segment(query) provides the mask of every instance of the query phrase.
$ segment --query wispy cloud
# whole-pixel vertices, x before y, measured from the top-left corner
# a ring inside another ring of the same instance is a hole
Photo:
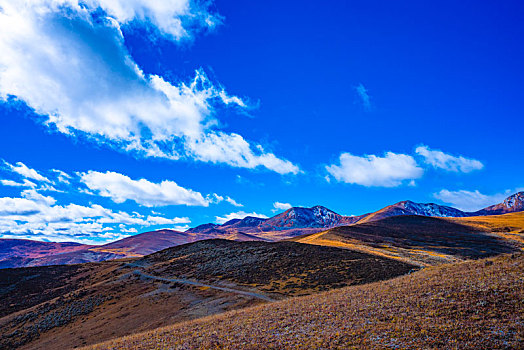
[[[72,176],[61,170],[55,169],[50,170],[55,173],[58,181],[67,184],[69,184],[71,179],[72,179]]]
[[[215,193],[211,194],[213,195],[209,195],[206,197],[209,202],[212,203],[220,203],[225,201],[226,202],[234,206],[239,207],[243,207],[243,204],[237,202],[237,201],[232,198],[228,196],[222,196]]]
[[[240,203],[239,203],[232,198],[228,196],[226,196],[225,201],[236,207],[243,207],[244,205]]]
[[[415,160],[412,156],[404,154],[398,154],[391,152],[387,152],[383,157],[372,155],[356,156],[349,153],[342,153],[339,158],[339,164],[333,164],[325,167],[328,173],[338,181],[352,184],[356,184],[366,186],[394,187],[401,185],[406,181],[410,182],[421,177],[424,172],[422,168],[418,166]]]
[[[228,94],[222,86],[211,81],[201,69],[195,71],[195,77],[178,81],[169,81],[160,75],[144,73],[126,48],[124,36],[128,25],[147,27],[156,35],[175,42],[193,37],[196,32],[215,27],[222,20],[205,6],[208,2],[195,2],[187,0],[154,1],[94,0],[81,2],[65,0],[42,0],[31,2],[0,0],[0,69],[0,99],[9,102],[13,96],[24,102],[45,120],[45,125],[52,126],[62,133],[111,146],[117,149],[147,157],[160,157],[174,160],[182,158],[251,169],[261,167],[283,174],[300,172],[298,166],[246,140],[240,134],[221,132],[215,111],[218,106],[248,107],[242,98]]]
[[[17,182],[12,180],[2,179],[4,180],[0,180],[0,184],[1,184],[4,186],[15,187],[19,187],[36,188],[37,186],[36,184],[26,179],[23,180],[23,182]]]
[[[424,158],[424,162],[432,166],[432,167],[454,172],[462,172],[467,173],[476,170],[481,170],[484,166],[480,161],[474,159],[451,155],[438,150],[431,150],[428,146],[422,145],[417,147],[415,152]]]
[[[51,181],[47,178],[34,169],[30,168],[23,163],[22,162],[18,162],[14,165],[11,164],[5,161],[4,160],[4,165],[11,171],[18,174],[24,178],[26,179],[30,179],[35,180],[40,182],[44,182],[51,183]]]
[[[357,96],[358,96],[361,103],[365,110],[369,111],[372,107],[369,92],[361,82],[359,85],[355,87],[355,89]]]

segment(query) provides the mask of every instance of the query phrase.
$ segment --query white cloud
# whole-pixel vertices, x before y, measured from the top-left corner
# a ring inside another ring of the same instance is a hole
[[[72,203],[65,205],[58,205],[53,197],[42,195],[34,190],[24,190],[20,197],[0,197],[0,237],[9,238],[41,239],[55,241],[68,241],[91,242],[98,240],[112,240],[124,237],[120,233],[112,232],[115,228],[110,225],[120,225],[125,229],[120,232],[137,232],[131,228],[125,225],[136,225],[144,227],[156,225],[172,225],[185,224],[190,222],[188,218],[167,218],[156,216],[143,216],[138,213],[130,213],[108,209],[96,204],[85,206]]]
[[[225,196],[221,196],[215,193],[211,194],[213,195],[207,196],[208,203],[220,203],[224,201],[228,202],[229,203],[234,206],[239,207],[243,207],[243,204],[239,203],[232,198],[228,196],[224,197]]]
[[[156,216],[148,216],[146,219],[149,225],[170,225],[181,224],[190,223],[190,219],[186,217],[182,218],[172,218],[172,219]]]
[[[429,164],[435,168],[443,169],[448,171],[468,173],[474,170],[479,170],[483,168],[483,164],[479,161],[474,159],[466,158],[462,156],[454,156],[443,152],[439,150],[432,150],[427,146],[423,145],[416,148],[416,153],[424,158],[425,163]]]
[[[247,213],[243,211],[238,211],[240,212],[234,212],[226,215],[222,217],[218,216],[215,217],[215,221],[219,224],[223,224],[233,219],[242,219],[248,216],[262,218],[267,218],[267,216],[263,214],[259,214],[254,212],[250,213]]]
[[[127,228],[125,225],[121,224],[117,227],[119,227],[119,231],[123,233],[136,233],[139,232],[135,229],[137,228]]]
[[[211,13],[203,6],[198,7],[198,3],[188,0],[164,0],[160,1],[140,0],[88,0],[83,2],[88,4],[93,8],[100,6],[110,17],[115,19],[117,22],[125,24],[135,21],[147,21],[157,28],[162,35],[178,39],[186,38],[192,36],[191,31],[186,30],[189,27],[194,30],[198,27],[203,28],[207,27],[212,28],[221,22],[220,16]]]
[[[0,180],[0,182],[3,186],[18,187],[23,187],[36,188],[37,186],[36,184],[26,179],[23,179],[23,182],[20,183],[12,180],[8,180],[4,179],[2,180]]]
[[[361,101],[362,105],[363,105],[364,109],[368,110],[371,109],[371,104],[370,97],[367,90],[364,85],[360,83],[359,85],[355,87],[356,92]]]
[[[215,106],[221,104],[247,107],[240,97],[228,95],[222,87],[212,84],[202,71],[197,71],[194,79],[188,82],[168,82],[161,76],[144,74],[126,48],[122,29],[131,24],[148,28],[170,40],[178,40],[191,37],[196,29],[214,27],[221,20],[202,6],[198,6],[188,0],[136,1],[118,0],[54,0],[16,1],[0,0],[0,99],[8,101],[13,97],[24,102],[46,119],[45,123],[70,136],[86,136],[89,140],[110,145],[118,149],[148,157],[161,157],[171,159],[187,158],[245,168],[263,167],[282,174],[300,172],[297,166],[251,144],[238,134],[228,134],[216,129],[220,123],[215,118]]]
[[[239,203],[232,198],[228,196],[225,198],[226,202],[227,202],[236,207],[243,207],[244,205],[240,203]]]
[[[111,198],[116,203],[121,203],[127,200],[132,200],[141,205],[149,207],[158,206],[177,205],[200,206],[209,206],[209,200],[205,199],[201,193],[181,187],[172,181],[165,180],[159,183],[154,183],[144,179],[134,180],[125,175],[108,171],[104,173],[93,171],[79,174],[83,183],[91,190],[102,196]]]
[[[35,180],[41,182],[46,182],[51,183],[51,181],[45,177],[35,170],[28,167],[24,164],[21,162],[17,162],[16,165],[9,164],[9,163],[4,161],[4,163],[9,170],[20,175],[25,178]]]
[[[274,209],[272,211],[274,212],[284,210],[284,211],[289,209],[292,208],[292,205],[288,203],[284,203],[280,202],[276,201],[278,202],[274,202],[273,205]]]
[[[25,199],[31,200],[38,203],[44,203],[47,205],[53,205],[57,202],[56,201],[53,197],[49,196],[45,196],[39,193],[36,190],[33,189],[29,190],[25,190],[21,193],[22,197],[27,198]]]
[[[51,171],[57,174],[57,178],[59,182],[66,184],[70,184],[70,180],[72,179],[72,176],[71,176],[65,172],[57,169],[52,169]]]
[[[254,151],[252,146],[241,136],[235,133],[229,134],[221,132],[210,132],[198,138],[189,139],[187,144],[188,150],[192,157],[205,162],[220,163],[224,163],[236,167],[250,168],[251,169],[261,166],[281,174],[299,174],[300,168],[289,161],[278,158],[272,153],[267,153],[259,144]]]
[[[434,197],[445,203],[451,204],[452,206],[465,211],[476,211],[501,202],[512,192],[508,191],[507,192],[488,195],[483,194],[477,190],[473,191],[462,190],[454,191],[444,189],[437,193],[434,193]]]
[[[88,243],[94,243],[123,238],[129,234],[138,232],[137,228],[141,229],[151,226],[167,226],[173,229],[184,230],[189,228],[190,219],[186,217],[164,217],[161,213],[153,212],[149,215],[143,215],[137,212],[128,212],[105,208],[98,204],[83,205],[72,203],[63,205],[58,203],[54,197],[43,195],[42,191],[56,190],[46,182],[35,184],[24,178],[24,182],[18,182],[11,180],[0,180],[3,186],[21,187],[22,191],[18,197],[0,197],[0,237],[58,241],[74,241]],[[164,182],[156,184],[146,181],[134,181],[123,175],[109,172],[105,173],[90,172],[72,176],[60,170],[50,170],[57,174],[58,182],[67,193],[84,193],[90,190],[81,191],[76,188],[78,181],[83,181],[82,174],[99,186],[105,185],[108,191],[123,191],[120,195],[113,193],[116,199],[125,196],[125,190],[134,190],[138,196],[143,192],[152,188],[165,192],[159,198],[164,201],[173,200],[174,191],[179,190],[181,194],[186,196],[196,195],[196,200],[203,200],[202,196],[196,192],[179,188],[172,182]],[[41,175],[21,163],[17,163],[17,173],[31,177],[37,177]],[[226,201],[232,199],[226,196],[221,198]],[[61,181],[60,177],[68,181]],[[143,198],[146,202],[149,198]]]
[[[393,187],[401,185],[406,180],[412,180],[420,178],[423,174],[423,169],[419,167],[412,156],[404,154],[398,154],[391,152],[387,152],[383,158],[375,155],[355,156],[349,153],[341,153],[339,161],[339,165],[334,164],[326,166],[326,170],[337,180],[342,182],[367,186],[372,186]]]

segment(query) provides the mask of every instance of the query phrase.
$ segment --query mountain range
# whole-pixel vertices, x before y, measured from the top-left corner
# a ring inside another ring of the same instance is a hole
[[[322,206],[316,206],[309,208],[293,207],[268,219],[248,216],[242,219],[234,219],[222,224],[207,223],[190,229],[184,232],[168,229],[146,232],[98,246],[69,243],[39,242],[26,240],[0,239],[0,268],[68,264],[100,261],[132,257],[139,257],[174,246],[209,239],[225,239],[239,241],[277,241],[320,232],[336,227],[368,223],[391,217],[412,215],[428,217],[463,218],[478,216],[496,215],[524,211],[524,192],[519,192],[510,196],[500,203],[475,212],[466,212],[452,207],[429,203],[417,203],[410,201],[402,201],[373,212],[357,216],[344,216]]]

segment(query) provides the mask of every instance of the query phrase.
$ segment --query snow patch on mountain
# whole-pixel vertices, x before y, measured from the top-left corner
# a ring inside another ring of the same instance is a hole
[[[435,217],[465,217],[469,215],[462,211],[455,208],[440,205],[432,203],[417,203],[410,201],[402,201],[395,205],[405,210],[410,214],[415,215]]]
[[[503,201],[503,205],[508,209],[521,206],[524,204],[524,192],[519,192],[507,198]]]

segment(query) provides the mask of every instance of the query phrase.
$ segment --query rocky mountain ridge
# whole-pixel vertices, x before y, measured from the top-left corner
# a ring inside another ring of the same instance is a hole
[[[345,216],[319,205],[310,208],[294,207],[270,218],[261,218],[248,216],[242,219],[233,219],[221,225],[212,223],[203,224],[183,232],[167,229],[142,233],[100,246],[86,246],[63,243],[58,244],[46,243],[50,248],[43,249],[41,241],[32,245],[23,240],[23,246],[18,247],[10,241],[0,239],[0,268],[26,266],[34,266],[58,264],[68,264],[108,260],[129,257],[140,257],[170,247],[202,240],[219,238],[240,241],[276,241],[319,232],[335,227],[372,222],[391,217],[411,215],[427,217],[438,217],[457,218],[475,216],[497,215],[520,211],[524,211],[524,192],[518,192],[499,203],[475,212],[465,212],[455,208],[431,203],[418,203],[411,201],[402,201],[381,209],[375,212],[357,216]],[[38,252],[32,252],[32,246],[37,247]],[[61,249],[55,249],[56,244]]]

